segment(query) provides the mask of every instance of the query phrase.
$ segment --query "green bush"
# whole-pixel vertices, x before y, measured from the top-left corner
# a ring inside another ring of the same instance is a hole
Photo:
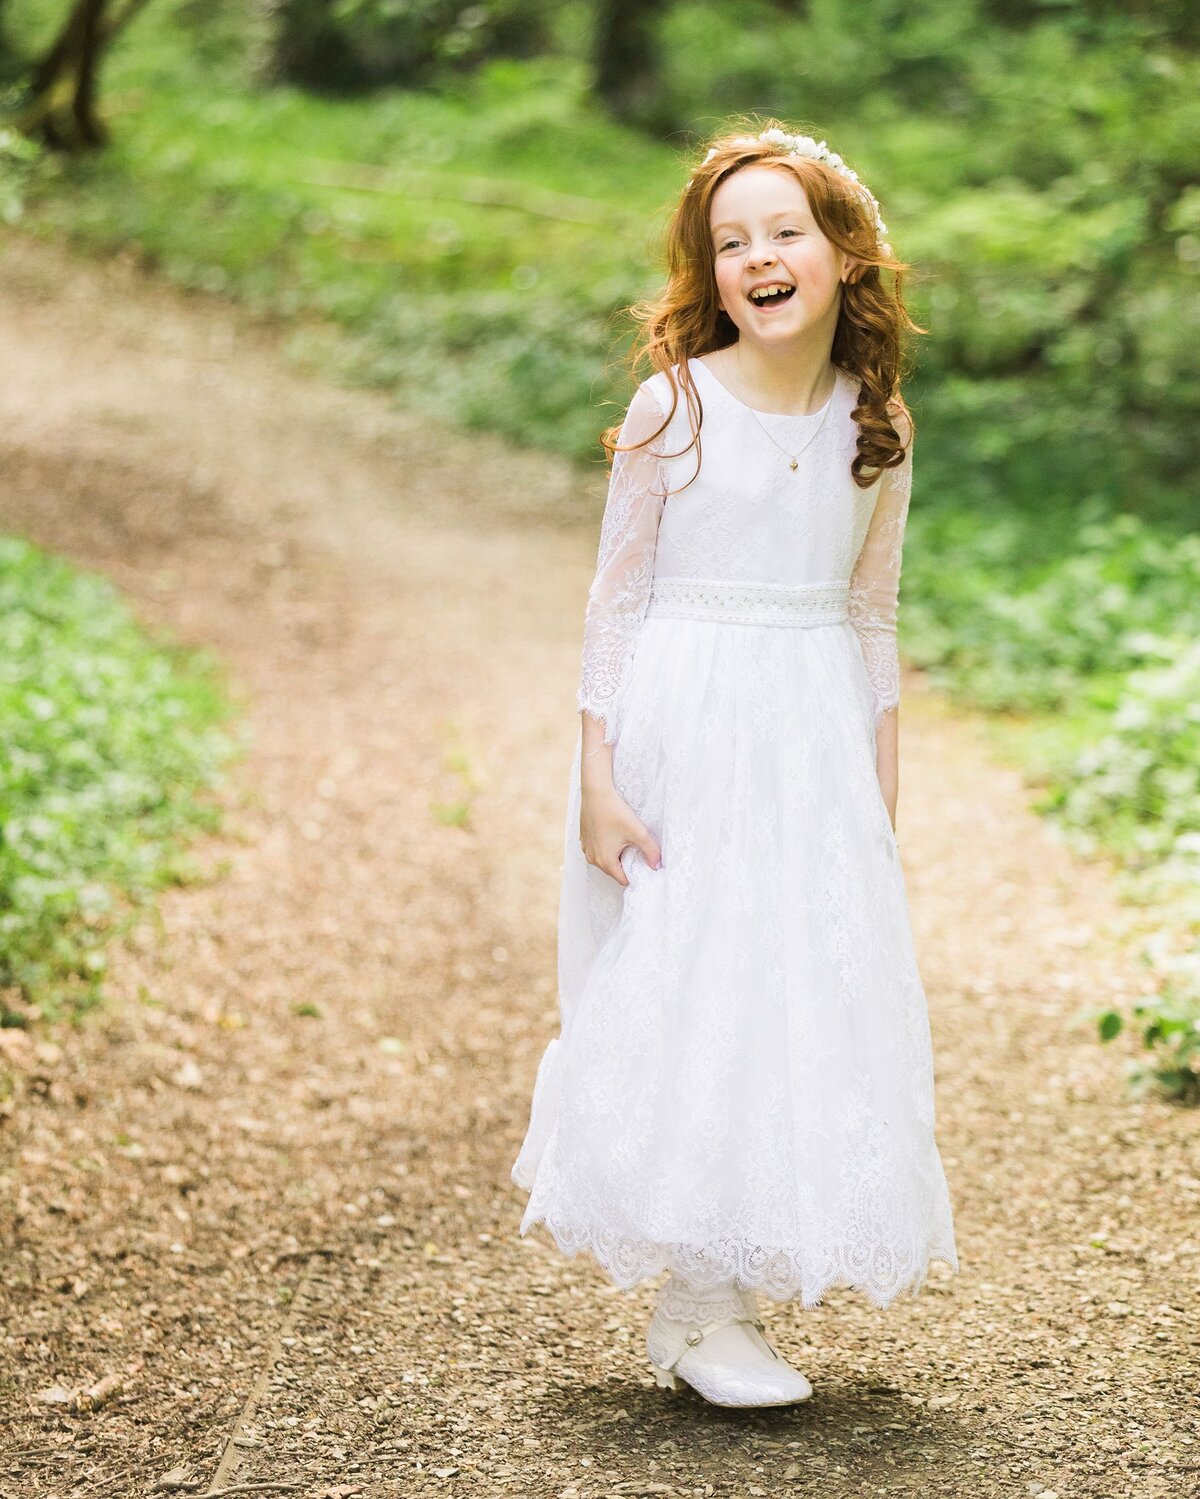
[[[1153,1089],[1166,1098],[1190,1105],[1200,1104],[1200,985],[1193,974],[1192,982],[1168,987],[1161,995],[1133,1004],[1128,1015],[1112,1010],[1089,1016],[1097,1021],[1101,1042],[1111,1042],[1127,1028],[1136,1032],[1144,1050],[1150,1053],[1149,1061],[1134,1059],[1129,1068],[1129,1079],[1134,1091],[1141,1093]]]
[[[20,1023],[33,1005],[44,1014],[77,1013],[97,999],[105,966],[105,943],[157,889],[192,873],[182,849],[186,838],[219,822],[213,791],[234,743],[222,727],[230,708],[214,665],[200,656],[147,640],[107,581],[79,573],[21,540],[0,537],[0,714],[5,724],[5,754],[0,761],[0,1024]]]
[[[1135,877],[1129,893],[1142,904],[1152,904],[1184,952],[1159,959],[1148,947],[1143,955],[1156,973],[1159,991],[1124,1015],[1112,1010],[1096,1015],[1101,1040],[1110,1040],[1127,1028],[1137,1034],[1151,1059],[1131,1067],[1130,1082],[1190,1103],[1200,1102],[1200,762],[1200,534],[1167,532],[1128,515],[1071,526],[1048,515],[1040,523],[1015,513],[982,516],[918,505],[907,536],[901,633],[904,653],[958,700],[1013,717],[1017,729],[1008,739],[1044,789],[1036,807],[1054,817],[1085,850],[1112,852]]]
[[[450,68],[468,69],[485,57],[512,52],[523,54],[538,50],[545,40],[547,9],[537,0],[479,0],[468,6],[457,0],[342,0],[332,6],[325,0],[278,0],[274,7],[276,71],[290,80],[324,90],[355,92],[374,87],[415,86]]]
[[[1172,660],[1183,645],[1200,635],[1200,536],[1153,527],[1133,516],[1032,519],[1015,513],[978,515],[934,506],[926,511],[914,501],[904,567],[904,643],[909,656],[960,699],[986,709],[1039,712],[1115,707],[1130,671]]]
[[[31,140],[0,123],[0,225],[13,225],[21,218],[30,179],[40,155],[39,149]]]
[[[1130,672],[1118,700],[1107,732],[1062,770],[1047,806],[1064,825],[1094,833],[1110,845],[1118,846],[1130,861],[1145,865],[1183,856],[1193,856],[1200,880],[1200,636],[1173,648],[1162,644],[1163,664]]]

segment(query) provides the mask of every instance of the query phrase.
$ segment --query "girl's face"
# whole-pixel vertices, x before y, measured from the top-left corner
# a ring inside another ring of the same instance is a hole
[[[855,261],[826,238],[812,216],[804,190],[791,170],[758,165],[741,169],[721,183],[710,202],[710,222],[719,302],[745,339],[772,348],[821,337],[831,344],[841,299],[841,287]],[[749,295],[752,289],[780,284],[793,289],[759,303]]]

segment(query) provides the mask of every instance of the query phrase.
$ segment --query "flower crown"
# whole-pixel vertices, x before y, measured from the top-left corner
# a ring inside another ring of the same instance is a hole
[[[882,253],[891,256],[892,250],[886,238],[888,230],[882,219],[878,202],[856,173],[845,163],[840,155],[829,150],[825,140],[817,141],[809,135],[791,135],[775,127],[761,132],[757,137],[737,136],[729,144],[754,146],[765,144],[776,146],[785,154],[796,155],[823,162],[841,176],[852,182],[871,207]],[[719,147],[710,148],[704,159],[704,166],[719,152]],[[687,182],[690,188],[695,180],[694,176]]]

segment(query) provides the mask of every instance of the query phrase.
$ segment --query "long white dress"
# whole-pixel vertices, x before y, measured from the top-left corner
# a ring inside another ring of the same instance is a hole
[[[519,1232],[543,1220],[564,1255],[589,1251],[614,1285],[626,1290],[668,1268],[704,1285],[727,1280],[812,1307],[835,1285],[858,1287],[879,1307],[923,1285],[932,1259],[958,1269],[948,1190],[935,1139],[934,1081],[927,1004],[914,953],[902,866],[875,770],[875,726],[899,702],[895,628],[902,541],[911,488],[912,453],[864,490],[852,481],[857,381],[841,368],[827,406],[805,417],[755,412],[734,397],[699,358],[689,364],[703,403],[699,473],[693,448],[685,398],[655,444],[615,455],[586,615],[579,706],[604,723],[616,788],[660,842],[659,870],[631,845],[620,856],[628,887],[586,862],[579,842],[580,742],[569,771],[558,930],[560,1034],[549,1041],[537,1071],[527,1134],[510,1175],[529,1195]],[[623,444],[654,433],[670,409],[670,384],[660,371],[638,386],[621,428]]]

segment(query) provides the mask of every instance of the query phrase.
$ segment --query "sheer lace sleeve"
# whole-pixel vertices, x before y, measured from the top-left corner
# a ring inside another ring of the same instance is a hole
[[[896,627],[903,539],[911,494],[912,460],[911,432],[902,464],[883,471],[874,511],[860,553],[851,576],[849,608],[851,622],[858,636],[874,698],[876,728],[885,714],[899,705],[899,668],[896,641]],[[899,429],[903,437],[908,423]]]
[[[604,723],[607,743],[615,738],[615,712],[630,665],[648,599],[665,489],[662,438],[648,446],[614,454],[600,536],[596,572],[588,594],[578,707]],[[645,382],[635,391],[622,426],[619,441],[624,444],[648,438],[662,426],[665,415]]]

